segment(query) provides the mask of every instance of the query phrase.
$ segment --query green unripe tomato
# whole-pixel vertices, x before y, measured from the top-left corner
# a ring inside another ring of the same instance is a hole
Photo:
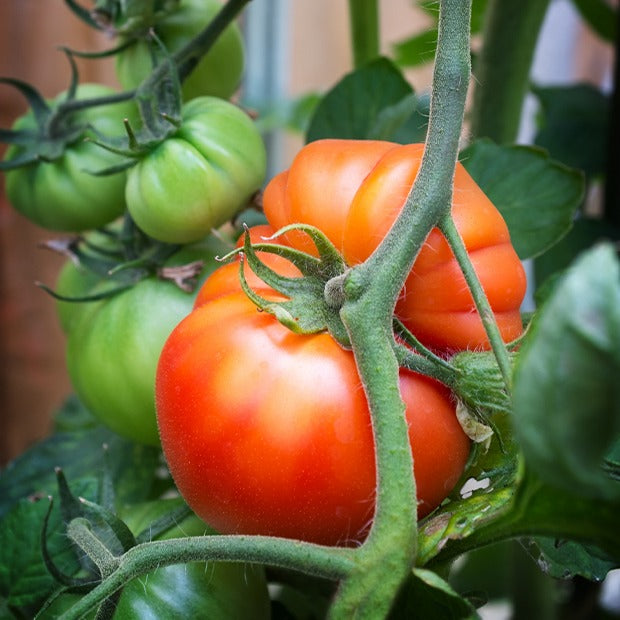
[[[238,107],[224,100],[212,97],[199,97],[183,105],[181,126],[176,133],[162,142],[129,170],[126,191],[127,206],[136,224],[149,235],[158,240],[173,243],[187,243],[202,238],[229,220],[261,186],[266,170],[266,154],[262,139],[252,120]]]
[[[171,282],[150,275],[127,290],[99,301],[75,304],[77,308],[70,310],[66,357],[68,371],[74,390],[87,407],[101,422],[117,433],[139,443],[159,445],[154,399],[154,385],[157,362],[165,341],[177,323],[191,311],[195,295],[183,291]],[[213,256],[224,253],[221,244],[212,237],[207,242],[186,248],[174,255],[167,265],[183,265],[201,258],[206,262],[199,279],[203,279],[217,266]],[[108,280],[87,291],[92,294],[111,287]]]
[[[121,160],[120,156],[84,140],[90,133],[86,132],[74,142],[68,145],[60,158],[50,162],[39,161],[6,172],[6,192],[10,202],[17,211],[38,225],[49,230],[70,231],[81,231],[100,227],[117,218],[125,209],[124,196],[126,173],[121,172],[105,177],[94,176],[86,171],[98,171],[119,164]],[[122,102],[83,110],[74,114],[75,122],[89,122],[99,133],[110,136],[124,134],[123,118],[136,119],[137,110],[133,102]],[[114,89],[96,84],[82,84],[77,89],[77,99],[97,98],[114,94]],[[13,129],[37,129],[34,114],[30,111],[15,122]],[[22,147],[13,144],[7,151],[5,161],[14,159],[22,154]],[[55,105],[66,96],[62,92],[50,105]]]
[[[183,99],[187,100],[204,95],[210,95],[227,99],[233,94],[239,85],[244,67],[244,45],[240,30],[233,22],[221,34],[208,52],[201,60],[183,83]],[[171,54],[179,50],[200,32],[213,18],[223,5],[217,0],[181,0],[179,8],[158,21],[154,29],[157,35]],[[116,56],[116,68],[117,76],[124,89],[136,88],[152,71],[151,56],[147,42],[140,40]]]

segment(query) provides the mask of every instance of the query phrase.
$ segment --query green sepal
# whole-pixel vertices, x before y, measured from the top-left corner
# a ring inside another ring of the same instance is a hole
[[[76,577],[66,574],[58,568],[49,551],[48,540],[48,532],[49,520],[52,513],[53,505],[53,499],[50,495],[49,500],[49,506],[44,518],[41,534],[41,550],[44,563],[46,568],[55,580],[71,591],[87,591],[96,581],[89,577]]]
[[[62,48],[66,55],[71,67],[71,79],[64,100],[55,102],[52,107],[33,86],[14,78],[0,78],[0,82],[15,87],[27,101],[36,125],[36,129],[0,129],[0,141],[10,144],[15,144],[21,147],[21,153],[12,159],[0,161],[0,170],[11,170],[41,161],[49,163],[62,157],[68,145],[86,137],[88,131],[94,131],[89,123],[81,121],[76,123],[74,113],[87,108],[118,102],[130,98],[125,94],[79,100],[75,98],[79,80],[78,70],[71,51],[66,48]]]
[[[0,82],[14,87],[24,96],[28,103],[39,126],[41,126],[45,124],[52,110],[43,97],[33,86],[19,79],[7,77],[1,77]]]
[[[284,325],[294,332],[301,334],[313,334],[328,331],[342,346],[351,347],[348,334],[339,316],[339,308],[331,306],[325,296],[326,285],[332,279],[343,275],[347,268],[345,263],[335,247],[323,233],[315,227],[303,224],[294,224],[285,227],[278,231],[275,236],[294,230],[302,231],[310,237],[319,253],[318,258],[287,247],[270,244],[252,244],[248,234],[245,238],[243,250],[249,266],[256,275],[274,289],[290,299],[283,301],[268,300],[251,289],[244,276],[243,261],[240,261],[240,279],[243,290],[260,309],[272,314]],[[264,264],[257,256],[256,249],[277,254],[287,259],[301,271],[302,277],[293,278],[283,277]]]
[[[84,22],[90,26],[98,30],[103,30],[103,28],[97,20],[93,18],[91,11],[85,8],[75,0],[64,0],[68,8],[79,18]]]
[[[105,286],[98,286],[95,291],[82,295],[69,296],[58,292],[41,282],[34,282],[38,287],[60,301],[77,303],[98,301],[109,298],[129,289],[145,278],[154,275],[174,283],[182,290],[190,292],[195,289],[196,277],[204,266],[200,260],[184,265],[165,267],[166,261],[182,248],[182,246],[153,240],[136,227],[128,214],[122,230],[100,229],[97,232],[108,237],[111,243],[105,246],[94,243],[86,237],[79,236],[67,239],[52,240],[45,243],[44,247],[64,255],[77,266],[97,276]]]
[[[105,50],[94,52],[80,50],[76,50],[69,48],[63,48],[69,53],[76,57],[90,59],[99,59],[114,56],[126,50],[135,44],[135,40],[129,40],[112,48]]]

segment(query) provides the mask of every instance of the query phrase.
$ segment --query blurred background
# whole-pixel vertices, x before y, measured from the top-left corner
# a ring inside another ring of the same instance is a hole
[[[0,175],[0,466],[49,432],[52,413],[71,392],[64,361],[64,340],[54,312],[53,300],[33,283],[38,280],[52,286],[63,259],[38,246],[52,235],[40,229],[12,210],[6,200]],[[247,47],[246,73],[240,92],[240,101],[264,113],[282,108],[287,102],[313,92],[324,92],[352,68],[348,23],[348,3],[344,0],[253,0],[241,20]],[[70,74],[66,58],[57,48],[61,45],[80,50],[106,49],[111,45],[105,36],[87,27],[66,8],[63,0],[1,0],[0,5],[0,75],[24,79],[50,98],[68,86]],[[580,81],[609,86],[611,78],[612,50],[584,26],[569,0],[552,0],[537,48],[532,77],[539,84],[549,85]],[[380,2],[382,52],[394,58],[397,44],[428,27],[430,18],[413,0],[384,0]],[[269,151],[269,176],[286,167],[303,141],[299,133],[271,128],[265,135]],[[27,108],[22,96],[8,86],[0,85],[0,127],[6,128]],[[81,80],[116,85],[111,60],[79,61]],[[405,72],[417,92],[429,89],[432,69],[430,63]],[[529,142],[535,127],[536,103],[527,102],[519,141]]]

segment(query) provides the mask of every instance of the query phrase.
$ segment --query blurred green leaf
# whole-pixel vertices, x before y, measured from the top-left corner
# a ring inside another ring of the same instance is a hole
[[[253,109],[258,113],[255,123],[258,130],[263,133],[277,129],[285,129],[292,132],[305,134],[315,109],[322,97],[319,93],[310,92],[293,99],[276,102],[266,105],[259,105],[248,102],[243,103],[249,108]]]
[[[329,91],[317,106],[308,129],[307,142],[325,138],[394,140],[397,135],[409,143],[411,137],[403,134],[403,128],[425,125],[426,108],[420,104],[411,87],[395,64],[385,58],[380,58],[348,74]]]
[[[589,545],[585,545],[572,541],[565,541],[544,537],[538,537],[523,541],[527,551],[533,558],[544,572],[557,579],[566,579],[576,576],[580,576],[593,581],[602,581],[609,571],[620,566],[619,559],[614,559],[596,547]]]
[[[470,174],[502,214],[510,230],[512,242],[521,259],[538,256],[563,237],[570,229],[575,213],[583,198],[584,190],[583,175],[550,158],[543,150],[526,146],[499,146],[486,138],[475,142],[460,154],[461,161]]]
[[[393,48],[393,52],[395,60],[399,65],[407,67],[415,67],[430,62],[434,59],[438,33],[437,28],[435,27],[394,44]]]
[[[484,25],[486,12],[489,0],[473,0],[472,5],[471,26],[471,30],[472,34],[477,34],[482,30]]]
[[[573,0],[574,4],[584,19],[595,32],[601,37],[607,41],[612,42],[616,39],[617,33],[617,9],[614,9],[606,0]]]
[[[100,474],[103,460],[103,446],[107,444],[110,463],[118,500],[122,502],[139,501],[147,497],[155,480],[155,472],[159,465],[160,452],[157,448],[135,444],[100,426],[89,426],[87,414],[78,410],[75,401],[69,401],[68,406],[73,409],[73,413],[65,411],[59,419],[64,426],[71,426],[67,419],[72,418],[75,430],[58,432],[37,444],[10,463],[0,473],[0,519],[19,499],[35,493],[52,494],[56,491],[55,467],[61,467],[69,480],[87,477],[97,478]],[[81,418],[82,422],[78,423],[76,418]]]
[[[457,620],[473,618],[478,618],[476,611],[469,601],[463,598],[444,580],[437,573],[421,568],[415,568],[396,603],[389,617],[394,620],[405,618],[412,620],[426,620],[430,618]]]
[[[489,545],[483,548],[472,551],[463,556],[462,560],[455,564],[450,571],[450,583],[455,590],[465,596],[471,593],[476,593],[483,598],[483,604],[489,601],[508,597],[511,591],[514,545],[515,541],[502,541],[504,542]]]
[[[535,139],[536,144],[548,150],[552,158],[560,161],[569,166],[583,170],[588,177],[600,175],[605,172],[610,110],[610,98],[592,86],[584,84],[543,88],[535,86],[532,90],[539,100],[542,108],[539,120],[540,129]]]
[[[543,254],[537,257],[534,262],[534,271],[537,290],[536,295],[537,304],[546,298],[552,289],[554,283],[549,280],[552,276],[556,284],[558,277],[574,260],[578,254],[591,247],[598,242],[620,240],[620,231],[616,230],[605,221],[591,218],[580,217],[575,220],[572,228],[565,237]]]
[[[49,508],[49,499],[40,497],[22,498],[0,522],[0,595],[6,597],[10,606],[23,607],[34,604],[49,595],[58,584],[47,570],[42,556],[41,535],[44,518]],[[68,542],[61,521],[60,512],[57,508],[52,511],[48,524],[47,550],[56,565],[64,574],[75,575],[81,567],[72,547]],[[83,479],[72,485],[75,492],[81,496],[94,499],[96,485],[94,480],[88,481]]]
[[[620,482],[610,477],[601,466],[612,445],[620,435],[620,278],[620,267],[612,245],[602,244],[583,255],[562,279],[533,322],[516,364],[514,376],[514,409],[513,424],[527,463],[544,480],[579,495],[608,500],[620,500]]]
[[[396,43],[392,46],[392,53],[397,64],[404,67],[415,67],[432,61],[435,55],[437,40],[437,25],[439,13],[439,8],[436,0],[418,0],[418,7],[433,19],[434,25],[427,29],[411,36]],[[483,29],[488,0],[473,0],[471,10],[471,34],[477,34]]]

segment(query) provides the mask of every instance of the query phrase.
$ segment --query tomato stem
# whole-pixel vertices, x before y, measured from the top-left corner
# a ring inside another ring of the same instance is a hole
[[[441,0],[438,43],[432,91],[428,140],[416,181],[399,216],[386,236],[368,260],[348,271],[343,288],[345,299],[339,315],[348,330],[359,373],[368,399],[374,435],[377,472],[377,485],[375,515],[368,538],[359,550],[354,571],[342,583],[330,612],[332,617],[386,617],[397,591],[414,564],[417,552],[417,496],[404,405],[400,396],[398,362],[393,346],[394,337],[391,319],[396,301],[417,254],[431,230],[451,208],[452,188],[470,70],[469,32],[471,3],[460,0]]]
[[[349,17],[351,32],[351,39],[354,67],[358,68],[377,57],[379,54],[379,28],[378,5],[377,0],[349,0]]]
[[[336,580],[344,577],[351,572],[353,565],[353,555],[357,550],[325,546],[265,536],[224,536],[214,535],[155,541],[137,545],[118,558],[118,567],[102,582],[82,598],[69,610],[60,616],[59,620],[76,620],[112,595],[132,579],[163,566],[189,562],[224,561],[258,563],[303,571],[307,574]]]
[[[481,319],[504,380],[507,391],[510,392],[512,381],[512,368],[506,347],[494,317],[494,315],[485,292],[476,273],[462,238],[450,214],[440,220],[439,226],[452,250],[464,276],[473,298],[477,310]]]

